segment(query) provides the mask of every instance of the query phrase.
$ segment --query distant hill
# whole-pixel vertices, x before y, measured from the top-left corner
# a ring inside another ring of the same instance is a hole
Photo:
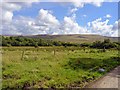
[[[83,43],[87,42],[88,43],[100,40],[101,41],[103,41],[105,39],[109,39],[113,42],[118,42],[118,38],[116,37],[109,37],[98,35],[92,35],[88,34],[90,35],[86,34],[88,35],[82,34],[73,34],[69,35],[40,35],[26,36],[25,37],[35,38],[39,38],[51,40],[60,41],[65,42],[78,43]],[[120,37],[119,38],[120,40]]]

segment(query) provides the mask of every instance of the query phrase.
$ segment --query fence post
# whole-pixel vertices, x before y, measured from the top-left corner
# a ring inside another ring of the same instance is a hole
[[[23,49],[21,60],[23,60],[24,55],[24,51]]]
[[[55,54],[55,48],[54,50],[54,56]]]
[[[104,46],[103,52],[106,52],[106,48]]]

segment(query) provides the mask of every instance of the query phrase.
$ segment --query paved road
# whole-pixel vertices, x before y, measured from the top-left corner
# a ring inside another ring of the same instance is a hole
[[[113,70],[109,73],[107,74],[103,77],[92,83],[85,87],[90,88],[120,88],[120,66],[119,66]]]

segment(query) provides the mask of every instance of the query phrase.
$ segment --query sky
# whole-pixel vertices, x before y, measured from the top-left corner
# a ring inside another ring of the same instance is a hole
[[[2,24],[0,26],[0,30],[2,35],[29,35],[48,34],[54,35],[65,34],[96,34],[105,36],[118,37],[118,27],[120,26],[118,22],[120,21],[118,17],[118,2],[117,2],[110,0],[110,2],[107,2],[103,0],[98,0],[98,2],[97,2],[94,0],[87,0],[84,2],[81,0],[70,0],[67,2],[61,2],[58,0],[54,0],[54,2],[49,1],[45,2],[40,1],[36,0],[27,2],[25,0],[22,2],[11,2],[5,1],[7,2],[1,2],[0,9],[2,13],[0,15],[0,20]]]

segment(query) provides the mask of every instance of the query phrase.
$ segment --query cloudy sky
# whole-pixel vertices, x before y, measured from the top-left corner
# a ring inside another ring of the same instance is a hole
[[[97,34],[105,36],[109,36],[116,37],[118,36],[118,21],[119,23],[118,16],[118,0],[109,0],[109,2],[107,2],[104,0],[98,0],[96,3],[95,0],[86,0],[85,2],[81,2],[84,0],[70,0],[66,2],[61,0],[43,0],[45,1],[34,0],[34,3],[32,0],[26,1],[25,0],[20,2],[21,1],[18,2],[14,0],[13,2],[8,2],[8,0],[4,0],[4,2],[0,2],[0,12],[1,10],[2,14],[0,14],[0,21],[2,21],[0,27],[1,34],[6,35],[29,35],[48,34],[56,35],[61,34]]]

